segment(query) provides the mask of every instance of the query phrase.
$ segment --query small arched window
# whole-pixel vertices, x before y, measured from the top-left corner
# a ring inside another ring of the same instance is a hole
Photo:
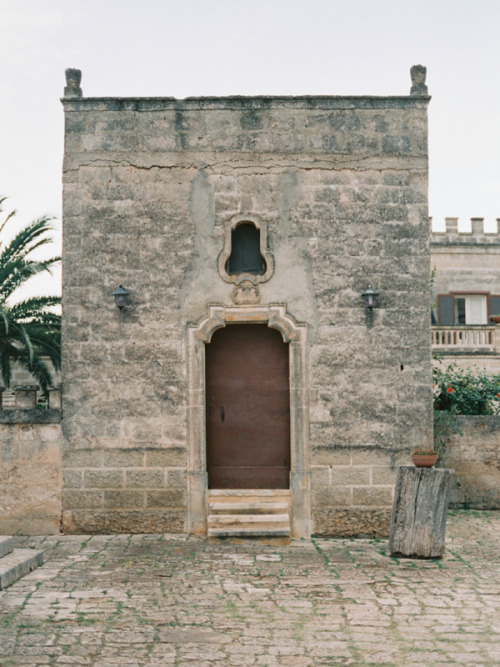
[[[253,214],[241,213],[224,222],[224,247],[217,260],[217,265],[220,276],[224,281],[237,285],[245,281],[250,281],[254,286],[270,279],[274,271],[274,259],[267,246],[267,223]]]
[[[263,275],[266,271],[266,262],[260,251],[260,231],[255,225],[250,222],[246,222],[236,226],[231,233],[231,253],[226,264],[226,270],[229,275],[235,275],[243,273],[247,273],[257,275]]]

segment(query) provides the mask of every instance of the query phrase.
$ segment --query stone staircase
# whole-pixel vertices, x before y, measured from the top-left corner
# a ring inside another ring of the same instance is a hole
[[[39,550],[34,550],[29,548],[19,549],[14,549],[14,545],[12,537],[0,536],[0,590],[5,589],[19,579],[43,564],[43,552]]]
[[[290,538],[290,491],[286,489],[271,490],[265,489],[246,489],[242,490],[224,489],[224,490],[208,490],[208,510],[207,529],[208,537],[247,537]]]

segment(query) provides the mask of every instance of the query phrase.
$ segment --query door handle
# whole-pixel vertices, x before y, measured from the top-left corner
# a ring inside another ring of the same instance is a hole
[[[221,421],[224,422],[225,420],[225,409],[223,404],[220,409],[220,413]]]

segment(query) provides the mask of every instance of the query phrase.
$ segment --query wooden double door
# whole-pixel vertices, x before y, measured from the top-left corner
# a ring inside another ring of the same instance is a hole
[[[208,488],[261,489],[272,489],[289,488],[290,458],[290,402],[289,379],[289,348],[278,331],[262,324],[235,324],[216,331],[210,343],[205,345],[206,359],[206,417]]]

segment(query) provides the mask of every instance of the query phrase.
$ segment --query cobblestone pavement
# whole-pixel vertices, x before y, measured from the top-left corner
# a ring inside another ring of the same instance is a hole
[[[450,513],[447,534],[447,554],[441,562],[389,558],[385,540],[300,539],[289,545],[269,546],[249,541],[217,544],[183,536],[149,535],[78,536],[18,538],[18,545],[42,547],[45,551],[46,564],[0,594],[0,665],[92,665],[102,667],[121,665],[198,666],[221,665],[273,665],[302,667],[318,665],[500,665],[500,512],[469,512]]]

